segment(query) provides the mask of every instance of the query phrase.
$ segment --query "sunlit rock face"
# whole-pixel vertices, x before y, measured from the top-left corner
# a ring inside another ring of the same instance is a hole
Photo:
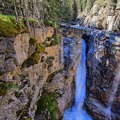
[[[82,14],[80,18],[82,17],[84,20],[84,25],[89,27],[96,28],[104,30],[114,31],[119,32],[120,30],[120,21],[119,23],[120,19],[120,2],[119,0],[115,1],[105,0],[100,0],[102,1],[95,0],[93,3],[92,7],[90,8],[92,9],[87,10],[87,13],[85,8],[82,12]]]
[[[36,114],[37,107],[37,101],[40,99],[44,92],[50,93],[51,94],[55,94],[54,100],[57,102],[57,106],[59,111],[57,115],[55,112],[56,119],[58,119],[62,116],[65,109],[69,107],[73,103],[75,87],[74,86],[73,78],[76,72],[77,67],[79,63],[79,56],[82,54],[77,50],[81,48],[81,40],[74,37],[70,37],[62,38],[61,43],[47,47],[45,47],[45,51],[40,53],[38,56],[38,63],[31,65],[27,66],[23,66],[23,63],[36,51],[36,46],[30,44],[30,37],[28,33],[23,33],[13,37],[1,37],[0,40],[0,96],[0,120],[22,120],[26,119],[37,120],[50,120],[55,119],[51,117],[49,112],[46,112],[47,108],[45,108],[45,111],[42,111],[38,114]],[[54,33],[54,28],[48,27],[42,30],[43,29],[36,29],[35,34],[37,44],[38,43],[42,43],[47,37],[51,37]]]
[[[120,87],[120,44],[120,37],[119,35],[111,34],[112,35],[104,33],[106,32],[98,31],[100,32],[93,32],[93,33],[88,41],[87,61],[87,94],[88,96],[86,100],[86,105],[87,107],[94,119],[103,120],[119,120],[120,118],[119,113],[120,115],[119,107],[120,109],[120,101],[119,97]]]

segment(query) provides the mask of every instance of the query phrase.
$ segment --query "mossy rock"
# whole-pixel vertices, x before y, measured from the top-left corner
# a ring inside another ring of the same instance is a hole
[[[48,58],[47,56],[46,63],[48,64],[48,68],[49,67],[53,65],[53,60],[56,58],[53,56],[49,56]]]
[[[50,45],[53,46],[60,44],[61,40],[62,39],[58,36],[54,36],[54,40],[52,41]]]
[[[23,62],[22,67],[25,68],[23,67],[28,67],[32,66],[36,64],[38,64],[39,60],[39,55],[40,53],[44,53],[45,51],[45,46],[42,44],[36,44],[36,48],[34,53],[27,59]]]
[[[60,113],[56,99],[56,94],[53,93],[43,92],[42,95],[37,104],[37,109],[35,114],[38,115],[42,113],[42,111],[46,111],[47,110],[50,114],[50,120],[58,120],[58,118],[57,118],[60,114]],[[49,113],[46,113],[46,116],[49,116],[47,114]]]
[[[25,27],[24,23],[22,19],[20,21],[20,25],[19,27],[16,23],[15,16],[6,15],[0,14],[0,36],[15,36],[23,32],[28,32],[26,27]]]
[[[36,53],[38,53],[39,54],[45,52],[45,46],[42,44],[37,44],[36,47],[36,51],[35,49]]]
[[[10,91],[15,91],[19,89],[17,85],[12,83],[1,83],[0,86],[0,96],[2,96],[6,94]]]
[[[29,67],[34,65],[38,63],[39,59],[39,57],[38,53],[33,53],[31,56],[31,57],[24,61],[24,63],[22,65],[23,69],[25,67]]]
[[[51,72],[51,70],[50,70],[53,65],[53,60],[56,58],[53,56],[49,56],[48,58],[47,56],[46,62],[48,65],[47,70],[48,68],[48,72]]]
[[[46,39],[44,43],[43,44],[47,47],[54,46],[60,44],[61,40],[61,39],[62,38],[57,35],[53,34],[53,36]]]

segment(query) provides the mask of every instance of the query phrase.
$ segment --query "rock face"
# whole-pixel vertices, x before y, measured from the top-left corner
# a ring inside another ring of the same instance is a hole
[[[53,45],[46,47],[44,52],[35,53],[36,57],[39,58],[37,63],[27,66],[23,66],[23,63],[29,59],[31,54],[33,55],[36,50],[36,46],[30,44],[30,37],[26,32],[15,37],[1,37],[0,40],[0,97],[0,120],[23,120],[30,119],[32,120],[37,119],[41,120],[46,119],[50,120],[53,119],[57,120],[61,117],[65,109],[72,103],[74,96],[74,87],[73,78],[75,74],[78,65],[81,49],[81,44],[80,39],[72,38],[63,38],[60,44]],[[36,102],[44,98],[47,98],[42,101],[43,102],[51,99],[50,108],[46,108],[41,110]],[[44,36],[51,37],[54,33],[52,28],[49,28],[52,30],[44,35],[41,32],[36,36],[37,42],[36,44],[45,42],[38,36]],[[51,108],[55,114],[50,113]],[[56,115],[56,111],[60,111],[57,113]],[[56,110],[57,107],[59,110]],[[39,31],[41,30],[36,30]],[[57,106],[56,105],[57,102]]]
[[[89,8],[89,4],[87,4],[86,8],[86,9],[83,10],[81,14],[81,15],[84,20],[84,25],[90,27],[95,28],[102,29],[106,30],[119,32],[120,30],[120,1],[118,0],[113,0],[115,1],[109,0],[95,0],[93,1],[95,2],[91,1],[93,5],[88,9],[87,8],[88,6]]]
[[[119,111],[120,105],[120,98],[119,94],[120,90],[120,36],[112,34],[112,35],[106,33],[101,31],[93,32],[88,41],[87,63],[87,92],[86,105],[89,112],[93,118],[93,119],[102,120],[119,120],[120,118],[120,109]]]
[[[31,32],[34,37],[36,38],[38,43],[43,43],[44,41],[47,37],[51,37],[52,36],[54,32],[54,28],[52,27],[45,27],[41,28],[34,28],[36,29],[31,28]]]

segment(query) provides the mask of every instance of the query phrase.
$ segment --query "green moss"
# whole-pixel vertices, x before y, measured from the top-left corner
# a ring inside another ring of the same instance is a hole
[[[51,37],[46,38],[45,42],[43,44],[47,47],[54,46],[60,44],[61,40],[61,38],[57,35],[53,34],[53,36]]]
[[[41,53],[45,52],[45,46],[41,44],[37,44],[36,47],[36,53],[40,54]]]
[[[6,94],[10,91],[14,91],[18,90],[18,86],[16,84],[10,83],[1,83],[0,86],[0,96],[2,96]]]
[[[54,27],[55,26],[53,21],[50,19],[49,20],[45,20],[44,23],[46,26],[50,26]]]
[[[54,36],[54,40],[52,41],[50,45],[53,46],[60,44],[61,40],[62,39],[58,36]]]
[[[15,16],[6,15],[0,14],[0,36],[15,36],[20,33],[27,31],[27,28],[25,26],[23,20],[22,22],[22,18],[20,21],[20,25],[19,27],[16,23]],[[21,30],[20,28],[21,25]]]
[[[53,65],[53,60],[55,59],[54,56],[49,56],[48,58],[47,56],[46,62],[48,65],[47,70],[48,68],[49,73],[50,71],[50,67],[54,66]]]
[[[37,40],[33,37],[30,37],[29,43],[32,45],[35,45],[36,41]]]
[[[49,93],[45,92],[43,93],[42,94],[42,95],[37,104],[37,109],[35,114],[37,115],[41,114],[41,112],[46,110],[47,108],[47,110],[50,114],[50,116],[51,120],[57,120],[57,115],[60,114],[58,107],[57,102],[55,98],[56,98],[56,94],[52,93]],[[46,116],[49,116],[47,114],[46,112]]]
[[[2,76],[4,74],[1,70],[0,72],[0,76]]]
[[[35,26],[33,25],[38,26],[40,25],[40,22],[38,20],[31,18],[28,19],[29,21],[30,26]]]
[[[33,65],[38,63],[39,59],[39,55],[37,53],[33,53],[30,58],[29,58],[26,60],[25,61],[22,65],[22,67],[28,67],[33,66]]]
[[[23,69],[25,67],[29,67],[34,65],[37,64],[38,64],[39,60],[39,55],[40,53],[44,53],[45,51],[45,46],[42,44],[36,44],[36,48],[34,53],[27,59],[26,59],[22,65]],[[32,43],[33,43],[33,42],[32,41]]]

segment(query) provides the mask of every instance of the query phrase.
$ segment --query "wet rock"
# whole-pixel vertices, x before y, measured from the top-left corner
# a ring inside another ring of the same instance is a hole
[[[87,94],[88,92],[88,96],[86,104],[90,112],[94,119],[105,120],[109,120],[112,116],[112,120],[116,120],[115,118],[119,112],[118,108],[120,107],[119,102],[120,104],[118,92],[120,87],[119,82],[120,82],[117,73],[118,75],[119,73],[119,67],[120,55],[119,57],[120,52],[118,49],[120,44],[116,41],[119,41],[119,36],[115,35],[111,36],[112,35],[108,36],[106,33],[100,32],[96,32],[92,34],[95,36],[91,36],[89,40],[88,41],[88,45],[89,47],[87,55],[87,65],[88,69],[87,76],[88,80],[89,80],[87,85],[88,89]],[[114,52],[110,50],[114,48]],[[107,114],[109,113],[105,113],[109,111],[111,113]],[[93,83],[89,84],[89,82],[90,81]]]

